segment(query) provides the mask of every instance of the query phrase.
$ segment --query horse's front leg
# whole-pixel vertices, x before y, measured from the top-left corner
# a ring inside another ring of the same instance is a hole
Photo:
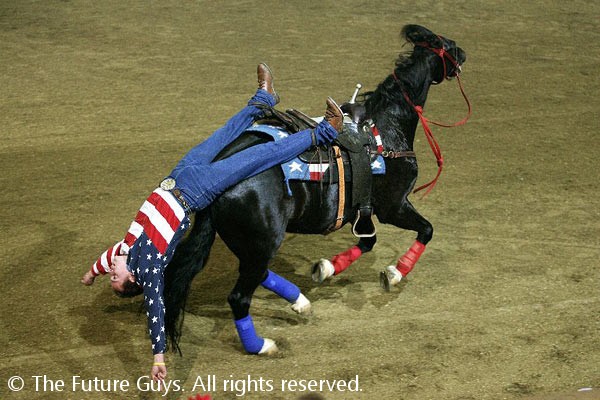
[[[257,334],[252,318],[249,311],[253,294],[255,290],[266,277],[267,273],[266,267],[259,270],[245,270],[240,264],[240,275],[228,298],[229,303],[233,313],[235,325],[242,344],[246,352],[253,354],[270,355],[276,353],[278,349],[274,341],[267,338],[263,338]]]
[[[372,250],[377,240],[376,235],[371,237],[366,237],[360,238],[358,244],[347,250],[334,256],[331,260],[322,259],[313,265],[312,270],[312,279],[316,282],[321,283],[325,280],[344,271],[346,269],[363,254]]]
[[[408,200],[404,200],[398,210],[390,214],[389,218],[379,218],[381,222],[392,224],[397,227],[417,232],[417,238],[410,248],[399,258],[396,264],[388,266],[385,270],[380,273],[380,284],[385,290],[389,291],[391,286],[397,285],[400,281],[410,273],[425,250],[427,243],[432,239],[433,233],[433,225],[417,212],[413,205]]]
[[[311,303],[300,291],[299,287],[277,274],[270,270],[267,271],[267,276],[261,284],[265,288],[269,290],[288,301],[291,305],[292,309],[299,314],[309,314],[311,310]]]

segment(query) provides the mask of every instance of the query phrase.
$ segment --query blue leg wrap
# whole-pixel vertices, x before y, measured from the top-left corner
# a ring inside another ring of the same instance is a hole
[[[248,353],[254,354],[258,354],[262,347],[264,343],[264,339],[258,336],[255,330],[254,325],[252,319],[249,314],[248,316],[239,320],[234,321],[236,326],[237,331],[244,348]]]
[[[268,275],[266,279],[262,282],[262,286],[269,290],[270,290],[286,300],[291,303],[294,303],[299,297],[301,292],[299,288],[294,284],[290,282],[284,278],[278,275],[270,270],[268,270]]]

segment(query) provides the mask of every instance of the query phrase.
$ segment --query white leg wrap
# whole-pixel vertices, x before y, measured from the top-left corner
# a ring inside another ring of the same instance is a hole
[[[401,273],[397,270],[396,266],[392,265],[391,265],[386,268],[386,273],[390,282],[392,286],[396,285],[400,282],[403,277]]]
[[[335,271],[333,264],[329,260],[325,259],[321,259],[320,261],[313,266],[312,273],[312,277],[313,281],[320,283],[334,275]]]
[[[298,298],[292,305],[291,307],[296,313],[301,314],[309,314],[311,310],[311,304],[309,300],[301,293]]]
[[[266,338],[264,338],[264,343],[261,349],[258,354],[261,355],[271,355],[275,354],[278,350],[278,348],[276,344],[273,340]]]
[[[386,267],[386,269],[380,273],[380,283],[381,287],[387,291],[389,291],[391,287],[396,285],[400,283],[403,277],[401,273],[397,269],[394,265]]]

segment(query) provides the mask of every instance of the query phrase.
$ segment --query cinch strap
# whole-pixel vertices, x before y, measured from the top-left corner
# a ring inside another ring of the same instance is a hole
[[[335,231],[341,228],[343,224],[345,204],[345,177],[344,166],[341,151],[338,146],[333,145],[332,148],[336,159],[336,163],[338,168],[338,190],[339,194],[338,199],[338,207],[337,216],[335,222],[325,233],[330,233]]]

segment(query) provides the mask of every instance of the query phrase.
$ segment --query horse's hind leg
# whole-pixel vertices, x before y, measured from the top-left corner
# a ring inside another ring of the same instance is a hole
[[[284,278],[265,268],[260,268],[256,265],[250,266],[244,263],[240,263],[240,275],[228,298],[229,303],[233,314],[237,331],[244,348],[249,353],[270,355],[278,351],[277,346],[273,340],[260,337],[256,332],[252,318],[249,312],[253,293],[260,284],[282,297],[292,304],[292,309],[300,314],[306,314],[310,312],[311,306],[310,301],[303,295],[298,287]]]
[[[240,261],[239,270],[240,275],[232,291],[228,297],[240,338],[247,352],[257,354],[267,354],[276,350],[275,342],[262,338],[257,334],[249,312],[252,297],[257,287],[261,284],[292,303],[292,308],[297,312],[305,312],[308,301],[300,301],[304,298],[298,288],[283,278],[268,271],[267,267],[277,252],[285,236],[286,214],[284,198],[286,196],[283,185],[268,186],[269,191],[258,193],[254,190],[269,183],[263,180],[282,181],[278,170],[270,170],[254,178],[245,181],[223,196],[213,205],[214,219],[218,234]]]
[[[291,304],[291,308],[296,312],[300,314],[308,314],[311,310],[311,303],[301,292],[299,288],[294,284],[270,270],[268,270],[267,277],[262,281],[262,286],[283,298]]]
[[[377,240],[376,236],[360,238],[358,244],[347,250],[334,256],[331,260],[322,259],[313,265],[312,270],[312,279],[316,282],[321,283],[334,275],[338,275],[346,269],[363,254],[372,250]]]
[[[244,349],[249,353],[254,354],[263,354],[268,355],[277,352],[277,347],[274,341],[270,339],[260,337],[256,332],[252,318],[249,311],[253,294],[255,290],[265,278],[267,272],[265,267],[261,268],[248,268],[241,263],[240,266],[240,275],[228,298],[229,303],[233,313],[236,328]]]

